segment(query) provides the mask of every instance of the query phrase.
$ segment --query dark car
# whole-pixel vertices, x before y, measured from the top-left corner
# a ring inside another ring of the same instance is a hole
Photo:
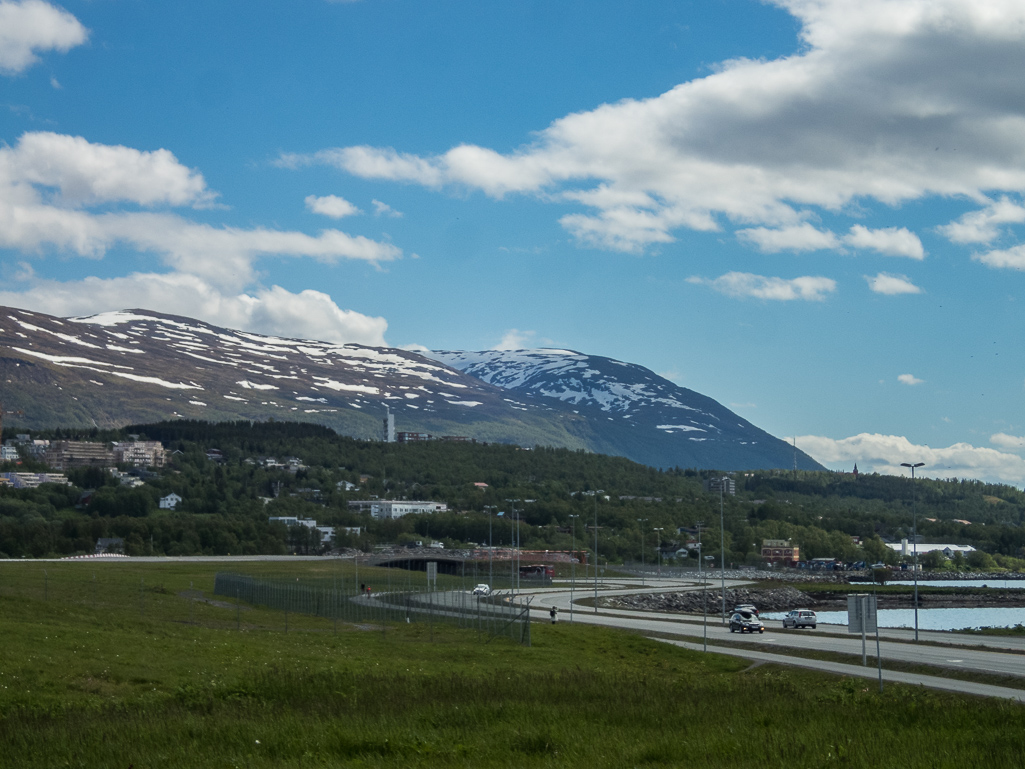
[[[730,620],[729,627],[731,633],[739,631],[742,632],[755,632],[764,633],[764,626],[757,616],[752,612],[745,610],[734,612]]]

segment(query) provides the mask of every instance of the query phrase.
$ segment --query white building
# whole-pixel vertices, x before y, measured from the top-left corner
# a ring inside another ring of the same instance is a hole
[[[916,551],[919,556],[932,551],[939,550],[943,552],[944,556],[948,558],[952,557],[954,553],[959,552],[966,555],[977,550],[973,546],[967,545],[939,544],[926,544],[918,543],[917,548],[905,538],[901,543],[887,543],[887,546],[899,554],[904,557],[912,557]]]
[[[172,492],[172,493],[164,497],[159,500],[159,509],[175,510],[178,504],[182,502],[183,498]]]
[[[349,508],[360,512],[370,512],[373,517],[385,519],[394,519],[410,514],[428,514],[440,512],[447,512],[447,504],[430,501],[401,501],[379,500],[361,500],[348,502]]]

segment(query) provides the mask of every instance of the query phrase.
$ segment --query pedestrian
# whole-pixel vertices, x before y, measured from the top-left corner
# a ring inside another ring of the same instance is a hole
[[[550,609],[551,624],[555,624],[557,616],[558,611],[557,607],[553,606]]]

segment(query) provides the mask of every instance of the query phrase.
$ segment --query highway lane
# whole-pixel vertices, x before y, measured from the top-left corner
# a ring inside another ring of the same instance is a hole
[[[718,614],[710,615],[708,624],[703,629],[701,618],[685,615],[600,608],[596,614],[593,608],[576,605],[572,618],[577,622],[629,629],[647,634],[694,638],[700,638],[706,629],[709,644],[727,646],[740,640],[778,647],[780,656],[790,651],[815,650],[861,657],[862,652],[861,636],[845,634],[844,628],[820,626],[819,630],[782,630],[779,622],[768,623],[764,634],[732,634],[722,624]],[[1025,655],[1013,652],[1023,650],[1021,639],[940,633],[920,633],[923,643],[914,644],[906,632],[881,631],[880,653],[883,659],[979,673],[1025,677]],[[534,598],[532,605],[534,615],[541,622],[552,605],[559,608],[559,621],[569,621],[569,591],[561,588],[531,591]],[[642,585],[630,584],[623,581],[609,587],[603,594],[693,589],[701,587],[675,580],[670,584]],[[868,637],[866,646],[869,667],[875,664],[875,635]],[[951,649],[950,644],[964,644]]]

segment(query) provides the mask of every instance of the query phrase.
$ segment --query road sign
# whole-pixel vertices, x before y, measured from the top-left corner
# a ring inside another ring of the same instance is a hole
[[[848,632],[858,634],[873,633],[877,631],[877,604],[875,595],[863,594],[848,595]]]

